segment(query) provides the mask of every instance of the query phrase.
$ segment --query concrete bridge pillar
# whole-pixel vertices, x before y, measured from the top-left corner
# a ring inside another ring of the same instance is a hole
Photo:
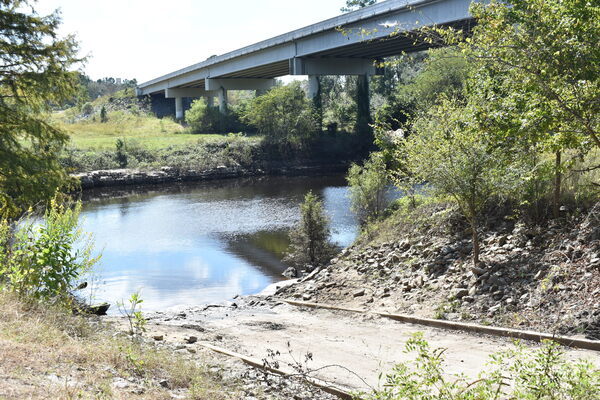
[[[370,125],[372,121],[370,113],[369,81],[368,75],[358,75],[357,80],[356,96],[357,110],[357,120],[355,128],[358,134],[370,135],[373,133]]]
[[[182,120],[184,116],[183,105],[183,98],[181,97],[175,97],[175,116],[177,120]]]
[[[214,97],[212,96],[206,96],[206,102],[207,106],[212,107],[214,106]]]
[[[226,114],[227,112],[227,89],[226,89],[222,87],[218,90],[219,110],[222,114]]]
[[[318,75],[308,75],[308,95],[309,99],[311,99],[317,115],[318,131],[322,130],[323,117],[322,102],[321,91],[321,87],[320,80]]]

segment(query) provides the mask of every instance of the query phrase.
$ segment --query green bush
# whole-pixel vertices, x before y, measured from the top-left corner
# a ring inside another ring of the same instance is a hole
[[[31,219],[27,219],[14,226],[5,221],[0,223],[0,279],[6,283],[8,289],[24,297],[42,300],[65,300],[79,277],[90,270],[99,259],[99,256],[92,256],[93,242],[90,236],[83,233],[79,228],[78,219],[81,209],[81,203],[77,203],[72,206],[58,202],[55,198],[51,203],[41,222],[37,223]]]
[[[298,82],[294,82],[288,85],[276,87],[265,94],[254,98],[248,105],[243,116],[243,120],[257,129],[259,133],[265,135],[265,140],[271,143],[290,145],[294,147],[303,147],[318,127],[316,114],[309,100]]]
[[[351,207],[352,211],[356,214],[361,224],[364,224],[381,216],[387,205],[386,194],[389,182],[387,175],[385,162],[381,154],[373,153],[362,167],[356,164],[352,164],[347,175],[347,180],[350,187]]]
[[[322,201],[319,200],[317,196],[310,191],[305,197],[303,202],[300,207],[301,213],[301,219],[298,225],[290,234],[290,251],[284,260],[297,267],[310,270],[328,263],[335,254],[336,248],[329,240],[330,234],[329,221],[325,214]]]
[[[416,352],[417,356],[411,364],[405,363],[396,365],[391,373],[386,375],[383,389],[370,394],[361,394],[356,397],[361,400],[497,400],[503,399],[522,400],[591,400],[600,398],[600,369],[586,361],[569,361],[565,359],[562,349],[555,342],[547,341],[540,349],[530,350],[517,343],[516,348],[495,354],[490,357],[489,370],[482,372],[477,380],[472,381],[463,375],[453,376],[446,374],[443,368],[445,349],[440,348],[432,349],[419,332],[406,343],[406,352]]]
[[[486,133],[474,128],[473,113],[470,108],[455,100],[442,100],[438,106],[433,107],[425,114],[416,119],[413,124],[413,133],[401,144],[399,157],[405,158],[410,174],[426,184],[437,194],[453,198],[470,224],[473,241],[473,261],[476,265],[479,261],[479,239],[477,230],[481,211],[490,199],[513,194],[521,184],[521,170],[513,155],[506,152],[504,148],[492,144]]]
[[[189,125],[192,133],[225,133],[236,132],[245,129],[242,124],[238,115],[238,108],[230,108],[226,114],[221,113],[217,107],[209,106],[203,97],[194,101],[189,109],[185,113],[185,120]],[[241,105],[240,110],[245,109]]]

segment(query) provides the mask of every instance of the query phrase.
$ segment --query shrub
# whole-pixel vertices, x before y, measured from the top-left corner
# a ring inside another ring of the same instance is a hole
[[[100,111],[100,121],[101,123],[105,123],[108,122],[108,116],[107,111],[105,106],[103,105]]]
[[[350,187],[351,207],[353,212],[357,215],[360,222],[364,224],[380,216],[384,210],[387,204],[386,195],[388,184],[388,180],[385,163],[381,155],[373,153],[370,158],[366,161],[362,167],[356,164],[352,164],[347,175],[347,180]]]
[[[185,114],[185,119],[193,133],[226,133],[243,130],[243,127],[238,116],[237,109],[229,109],[227,114],[221,113],[218,108],[209,106],[203,97],[194,101],[189,109]]]
[[[417,356],[412,365],[403,363],[395,366],[392,373],[386,375],[384,388],[371,394],[357,396],[362,400],[474,400],[479,399],[496,400],[509,398],[515,400],[587,400],[597,399],[600,395],[600,370],[588,361],[569,361],[565,359],[562,349],[555,342],[548,341],[539,349],[529,350],[517,343],[515,349],[494,354],[490,357],[489,372],[483,372],[478,379],[472,382],[464,376],[449,376],[443,369],[443,356],[445,349],[440,348],[432,349],[424,339],[422,333],[417,333],[406,344],[406,352],[416,352]]]
[[[27,219],[14,226],[5,221],[0,223],[0,277],[7,283],[7,287],[21,296],[42,300],[65,300],[79,277],[90,269],[99,260],[99,256],[92,256],[93,244],[91,236],[83,234],[79,227],[78,222],[81,206],[79,202],[72,206],[59,202],[55,197],[40,223]]]
[[[445,100],[413,122],[413,134],[405,140],[402,147],[402,157],[406,157],[406,164],[417,179],[428,184],[431,189],[441,195],[453,198],[470,224],[473,238],[473,261],[476,265],[479,261],[479,239],[477,231],[480,213],[485,205],[491,198],[503,196],[515,190],[520,183],[518,164],[512,163],[511,156],[502,147],[494,146],[484,132],[474,128],[470,109],[453,100]]]
[[[280,144],[290,144],[296,147],[302,147],[306,141],[317,128],[317,118],[311,103],[307,98],[298,81],[293,83],[285,86],[275,87],[265,94],[254,98],[248,105],[243,116],[243,120],[258,129],[259,133],[263,134],[268,142]]]
[[[322,200],[321,202],[311,191],[305,195],[304,202],[300,205],[301,215],[301,219],[298,225],[291,233],[290,252],[284,260],[297,267],[303,267],[310,270],[328,263],[335,254],[336,249],[329,239],[330,234],[329,221],[324,212]]]

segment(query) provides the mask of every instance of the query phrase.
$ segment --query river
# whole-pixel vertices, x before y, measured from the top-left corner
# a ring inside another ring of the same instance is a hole
[[[317,176],[312,177],[268,177],[201,182],[192,184],[159,186],[136,189],[108,190],[85,192],[82,216],[82,226],[85,231],[93,233],[97,249],[102,251],[102,259],[90,280],[91,295],[94,302],[106,301],[112,303],[111,312],[117,312],[115,302],[129,298],[131,293],[139,291],[144,301],[142,310],[149,311],[224,301],[239,295],[256,294],[273,282],[283,279],[281,275],[286,267],[281,260],[289,244],[288,232],[300,218],[299,206],[309,189],[320,195],[331,222],[333,240],[341,246],[350,245],[358,233],[357,222],[351,213],[344,176]]]

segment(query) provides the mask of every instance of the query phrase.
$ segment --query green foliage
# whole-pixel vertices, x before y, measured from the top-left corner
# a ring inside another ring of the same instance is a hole
[[[502,140],[507,137],[528,139],[531,143],[544,142],[552,151],[591,145],[600,146],[599,132],[600,124],[600,62],[600,46],[600,7],[591,5],[588,0],[563,1],[559,0],[511,0],[507,4],[495,2],[488,5],[473,4],[471,11],[478,21],[473,37],[461,43],[461,47],[466,57],[473,62],[475,69],[472,79],[473,91],[479,98],[478,118],[481,125],[490,128]]]
[[[228,110],[229,112],[225,114],[221,113],[217,107],[209,106],[203,97],[194,101],[189,109],[185,113],[185,119],[193,133],[225,133],[243,130],[244,128],[239,120],[237,108]],[[239,108],[244,110],[244,105],[240,105]]]
[[[372,153],[369,159],[361,166],[353,163],[348,171],[347,180],[350,188],[351,206],[352,211],[356,214],[362,225],[381,216],[387,205],[386,194],[388,188],[389,182],[386,170],[386,164],[381,154],[376,153]]]
[[[406,352],[416,352],[416,357],[411,364],[405,363],[396,365],[391,373],[386,376],[384,388],[372,394],[356,396],[362,400],[496,400],[508,398],[518,400],[591,400],[600,397],[600,369],[587,361],[570,361],[565,359],[562,349],[555,342],[547,341],[540,349],[530,350],[517,343],[515,349],[494,354],[490,358],[489,371],[482,372],[477,380],[471,381],[464,375],[452,376],[444,372],[444,348],[432,349],[419,332],[406,342]]]
[[[305,93],[297,81],[288,85],[273,88],[265,94],[254,98],[248,105],[243,118],[246,122],[257,128],[259,132],[265,136],[265,140],[271,143],[296,147],[303,147],[317,128],[317,119],[311,103],[306,97]]]
[[[341,8],[341,12],[346,12],[353,11],[357,9],[363,8],[367,6],[375,4],[377,0],[346,0],[346,6]]]
[[[9,289],[24,297],[42,300],[50,300],[63,301],[68,300],[68,295],[78,279],[98,262],[100,256],[92,256],[93,242],[90,236],[83,233],[79,227],[78,220],[82,203],[77,203],[72,206],[60,202],[54,198],[40,223],[29,220],[25,220],[16,225],[3,221],[0,225],[0,278],[6,282]]]
[[[336,252],[336,248],[329,240],[330,234],[329,221],[325,214],[322,201],[320,201],[314,193],[310,192],[305,195],[304,202],[300,205],[301,215],[301,219],[298,225],[290,234],[290,253],[286,256],[285,260],[295,266],[309,269],[310,270],[323,265],[329,262]]]
[[[140,338],[145,331],[146,333],[146,325],[147,321],[143,315],[141,308],[143,301],[138,291],[131,294],[127,305],[122,301],[118,302],[117,305],[121,314],[126,317],[129,325],[129,334],[135,338]]]
[[[76,57],[78,47],[73,37],[60,38],[57,33],[60,22],[58,13],[40,17],[33,9],[29,1],[15,0],[0,1],[0,53],[3,59],[0,69],[0,218],[14,218],[36,202],[49,200],[57,189],[68,181],[68,176],[58,162],[58,153],[68,140],[68,136],[47,123],[42,114],[52,106],[70,99],[77,91],[77,74],[68,70],[79,61]]]
[[[387,129],[397,129],[404,126],[408,121],[437,103],[438,99],[442,96],[450,98],[463,98],[468,71],[467,60],[460,51],[453,47],[439,49],[432,49],[426,52],[426,59],[401,57],[387,61],[385,65],[387,69],[398,68],[398,64],[404,64],[408,62],[408,66],[413,69],[404,79],[399,78],[397,86],[389,100],[381,109],[377,110],[376,119],[380,126],[385,125]],[[415,68],[418,72],[414,72]]]
[[[107,108],[103,105],[100,112],[100,121],[101,123],[105,123],[108,122],[108,117],[106,109]]]
[[[399,148],[400,153],[399,157],[405,157],[412,174],[420,181],[428,183],[429,187],[439,195],[452,197],[458,204],[464,215],[470,223],[473,236],[474,253],[473,260],[477,264],[479,253],[477,227],[479,215],[486,202],[493,197],[499,198],[514,192],[519,184],[519,169],[505,149],[494,145],[486,134],[476,128],[471,108],[460,104],[455,100],[443,100],[438,106],[434,107],[427,113],[416,119],[413,124],[413,134],[407,138]]]
[[[128,163],[127,154],[125,150],[125,144],[124,140],[120,139],[117,139],[115,143],[115,157],[118,164],[120,168],[124,168],[126,167]]]

